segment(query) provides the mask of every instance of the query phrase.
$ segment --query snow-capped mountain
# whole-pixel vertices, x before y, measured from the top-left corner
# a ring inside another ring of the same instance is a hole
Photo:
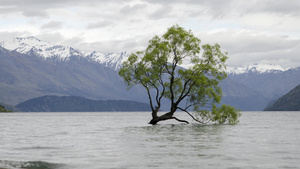
[[[45,59],[51,58],[55,57],[62,61],[67,60],[71,56],[78,56],[82,55],[80,51],[75,49],[71,47],[67,47],[59,45],[53,45],[49,43],[45,42],[42,41],[33,36],[29,36],[31,37],[19,37],[15,38],[10,41],[2,42],[0,44],[3,48],[14,51],[24,54],[29,54],[33,52],[37,55]]]
[[[251,72],[262,73],[271,73],[269,72],[277,73],[286,71],[290,69],[291,68],[284,68],[278,65],[270,64],[252,64],[245,67],[233,67],[227,66],[227,73],[230,74],[234,75],[247,73]]]
[[[105,54],[94,51],[88,55],[85,56],[89,58],[90,58],[95,61],[96,61],[102,64],[105,64],[106,67],[110,67],[116,70],[120,69],[122,65],[122,64],[128,57],[129,56],[126,51],[119,54],[115,53],[107,53]]]
[[[142,87],[138,86],[128,91],[117,71],[121,66],[122,62],[128,58],[128,53],[124,52],[118,54],[114,53],[87,52],[64,46],[51,44],[32,37],[16,38],[10,41],[2,42],[0,44],[0,101],[5,103],[16,104],[32,98],[48,95],[55,95],[62,96],[67,95],[80,96],[92,99],[115,100],[130,100],[141,101],[147,103],[147,95]],[[286,69],[276,65],[267,65],[255,64],[244,67],[233,67],[227,66],[228,77],[220,84],[223,92],[223,97],[222,104],[227,104],[232,105],[242,110],[262,110],[270,101],[278,98],[296,86],[300,84],[300,67],[296,68]]]
[[[56,45],[46,42],[40,40],[33,36],[27,37],[18,37],[13,39],[9,41],[1,42],[0,46],[8,50],[15,51],[24,54],[29,54],[33,53],[38,56],[45,59],[57,59],[61,61],[69,61],[70,57],[77,56],[86,58],[91,59],[99,63],[103,64],[107,67],[113,68],[115,70],[119,70],[122,64],[129,56],[128,52],[114,53],[102,53],[95,51],[91,52],[85,51],[81,51],[68,46]],[[282,72],[290,69],[288,68],[284,68],[278,65],[269,64],[252,64],[245,67],[235,67],[227,66],[226,70],[228,74],[235,75],[247,73],[252,72],[262,73],[275,72]],[[190,63],[185,62],[183,67],[189,67]]]
[[[128,56],[127,52],[117,53],[102,53],[94,51],[92,52],[86,52],[78,50],[68,46],[56,45],[46,42],[40,40],[33,36],[27,37],[18,37],[13,39],[9,41],[1,42],[0,46],[6,49],[11,51],[15,51],[24,54],[31,54],[33,53],[38,56],[44,59],[57,59],[61,61],[69,61],[70,57],[77,56],[91,59],[105,65],[116,70],[120,68],[122,63]]]

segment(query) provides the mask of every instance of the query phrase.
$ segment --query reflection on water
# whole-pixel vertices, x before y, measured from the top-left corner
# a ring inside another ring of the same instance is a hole
[[[221,142],[222,133],[221,133],[224,126],[214,125],[204,126],[206,125],[192,124],[188,125],[184,124],[172,124],[170,125],[158,125],[154,126],[136,127],[129,127],[125,129],[125,133],[128,134],[128,139],[132,139],[130,141],[137,139],[140,135],[145,135],[148,137],[142,137],[145,141],[150,143],[153,142],[158,142],[164,144],[168,144],[176,142],[178,143],[182,143],[182,145],[192,145],[195,143],[210,143],[212,142],[217,143]]]
[[[162,168],[173,168],[174,166],[169,164],[176,164],[177,168],[195,168],[199,167],[203,160],[222,155],[218,151],[219,146],[221,145],[223,140],[222,131],[225,126],[214,125],[204,126],[206,125],[192,124],[188,125],[182,124],[177,124],[175,125],[162,125],[139,127],[129,127],[125,129],[124,144],[122,145],[126,148],[125,152],[130,152],[130,150],[135,150],[131,155],[126,154],[127,161],[132,161],[131,166],[138,168],[142,166],[146,168],[150,166],[155,168],[154,163]],[[137,160],[139,164],[136,164]]]
[[[1,114],[0,123],[0,169],[78,169],[132,169],[149,168],[180,169],[184,168],[193,169],[206,168],[210,169],[247,168],[298,168],[300,159],[300,123],[300,112],[243,112],[239,125],[218,125],[182,124],[175,122],[166,123],[154,126],[146,125],[150,118],[141,112],[118,113],[47,113]]]

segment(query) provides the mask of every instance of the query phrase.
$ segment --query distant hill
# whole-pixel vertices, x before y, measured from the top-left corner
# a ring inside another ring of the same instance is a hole
[[[99,100],[95,100],[87,99],[83,97],[75,96],[44,96],[28,100],[15,106],[24,112],[92,112],[115,111],[150,111],[150,107],[148,104],[134,101],[116,100],[104,100],[106,101]]]
[[[272,104],[268,107],[263,110],[268,111],[300,111],[300,85],[297,86],[285,95],[278,99],[276,102]]]

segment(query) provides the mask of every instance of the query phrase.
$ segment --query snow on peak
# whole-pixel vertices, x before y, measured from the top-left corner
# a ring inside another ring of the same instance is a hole
[[[105,53],[105,54],[94,51],[88,55],[88,57],[102,64],[105,64],[106,67],[110,67],[115,69],[116,70],[120,69],[122,65],[122,63],[130,56],[126,53],[128,52],[121,52],[120,54],[114,53]]]
[[[9,41],[1,42],[0,46],[8,50],[14,51],[25,54],[31,54],[33,53],[45,59],[53,58],[54,59],[58,59],[62,61],[67,61],[73,56],[78,56],[90,59],[111,68],[117,70],[121,68],[123,62],[128,59],[129,55],[127,52],[117,53],[101,53],[96,51],[90,52],[85,52],[75,49],[71,47],[59,45],[54,45],[50,43],[44,42],[40,40],[33,36],[27,37],[18,37],[13,39]],[[261,73],[276,72],[280,72],[288,70],[278,65],[270,64],[252,64],[245,67],[233,67],[227,66],[227,73],[232,74],[240,74],[252,72]],[[182,66],[187,68],[191,63],[188,61]]]
[[[13,39],[9,41],[1,42],[0,44],[3,48],[25,54],[29,54],[29,53],[33,52],[37,55],[45,59],[55,57],[55,58],[59,58],[61,60],[65,60],[69,57],[73,55],[76,56],[81,54],[79,51],[72,48],[59,45],[53,45],[50,43],[44,42],[40,40],[33,36],[28,36],[30,37],[18,37]]]
[[[275,72],[280,72],[288,70],[289,68],[286,69],[278,65],[272,64],[252,64],[245,67],[233,67],[227,66],[227,73],[234,74],[240,74],[252,72],[262,73]]]
[[[287,70],[282,67],[278,65],[272,64],[255,64],[253,65],[249,65],[248,68],[250,70],[256,70],[257,72],[264,73],[270,71],[283,71]]]
[[[13,39],[9,41],[3,42],[0,43],[0,46],[9,50],[16,50],[17,52],[24,53],[28,52],[33,47],[39,48],[45,46],[49,45],[49,44],[42,42],[38,39],[32,36],[28,37],[18,37]]]
[[[73,56],[77,56],[84,57],[105,65],[107,67],[112,68],[116,70],[121,68],[123,62],[127,59],[129,55],[125,52],[119,53],[100,53],[95,51],[91,52],[83,51],[78,50],[71,47],[59,45],[54,45],[50,43],[44,42],[40,40],[33,36],[27,37],[18,37],[13,39],[9,41],[1,42],[0,46],[8,50],[14,51],[25,54],[31,54],[33,53],[45,59],[51,58],[56,59],[63,61],[67,61]]]

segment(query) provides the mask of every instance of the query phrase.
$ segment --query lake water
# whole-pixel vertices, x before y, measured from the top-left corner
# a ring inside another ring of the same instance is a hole
[[[300,168],[300,112],[243,112],[238,125],[217,125],[181,124],[175,121],[167,121],[155,126],[148,125],[150,118],[150,112],[102,112],[100,113],[26,113],[0,114],[0,169],[15,169],[19,168],[32,169],[145,169],[149,168],[176,169],[236,169],[259,168],[263,169],[286,168]]]

